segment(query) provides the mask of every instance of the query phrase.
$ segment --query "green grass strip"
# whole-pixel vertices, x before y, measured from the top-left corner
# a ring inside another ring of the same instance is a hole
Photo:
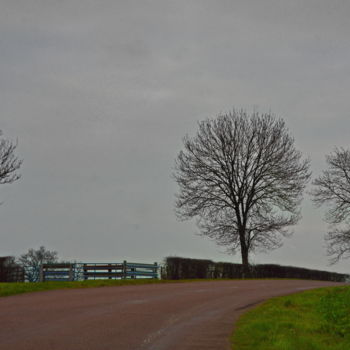
[[[86,281],[64,282],[38,282],[32,283],[28,282],[24,283],[0,283],[0,297],[10,296],[13,295],[31,292],[46,291],[59,289],[84,288],[109,287],[115,286],[134,285],[156,284],[171,283],[200,282],[217,281],[217,282],[230,280],[228,279],[197,279],[175,280],[162,280],[146,278],[147,279],[134,279],[112,280],[90,280]]]
[[[25,283],[0,283],[0,297],[8,296],[25,293],[32,292],[54,290],[59,289],[82,288],[103,287],[110,286],[133,285],[155,283],[159,283],[160,281],[152,279],[131,279],[129,280],[91,280],[87,281],[67,282],[47,282]]]
[[[232,335],[231,340],[233,350],[350,350],[350,286],[318,289],[272,299],[241,316]]]

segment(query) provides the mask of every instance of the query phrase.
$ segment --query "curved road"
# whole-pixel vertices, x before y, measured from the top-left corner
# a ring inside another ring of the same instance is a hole
[[[196,350],[215,349],[230,350],[228,339],[232,331],[234,323],[242,312],[270,297],[298,292],[306,289],[338,285],[331,282],[292,280],[249,280],[245,281],[224,281],[145,285],[66,290],[32,293],[8,297],[0,298],[0,350],[165,350]]]

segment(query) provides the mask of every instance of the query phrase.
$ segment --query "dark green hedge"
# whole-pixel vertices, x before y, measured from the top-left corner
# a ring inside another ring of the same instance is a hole
[[[243,272],[242,264],[238,264],[219,262],[214,262],[210,260],[193,259],[177,257],[167,257],[165,260],[165,266],[162,271],[162,278],[174,280],[181,279],[212,278],[242,278]],[[331,272],[289,266],[285,266],[270,264],[265,264],[261,265],[252,265],[250,268],[250,277],[255,278],[294,278],[318,280],[343,282],[350,276],[348,275]]]
[[[162,278],[174,280],[179,279],[207,278],[208,271],[213,263],[211,260],[205,260],[185,258],[173,257],[167,257],[166,260],[165,269],[163,269],[163,274]]]

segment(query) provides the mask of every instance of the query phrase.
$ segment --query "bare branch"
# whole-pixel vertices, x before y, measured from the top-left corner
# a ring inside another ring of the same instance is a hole
[[[20,178],[20,175],[16,172],[20,167],[22,163],[22,160],[19,160],[15,155],[15,151],[17,146],[17,142],[15,143],[3,138],[0,138],[0,184],[12,183]],[[2,132],[0,129],[0,137],[2,136]]]
[[[337,228],[327,234],[326,238],[325,238],[328,245],[327,253],[331,258],[330,260],[331,264],[335,264],[342,258],[350,258],[350,228],[348,227],[346,228]]]

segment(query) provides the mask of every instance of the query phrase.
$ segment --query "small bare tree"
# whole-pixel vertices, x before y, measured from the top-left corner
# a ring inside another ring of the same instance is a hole
[[[2,138],[2,132],[0,129],[0,184],[12,183],[20,178],[20,175],[16,172],[20,167],[22,163],[22,160],[19,160],[15,155],[15,150],[17,146],[17,143],[14,143],[9,140]]]
[[[226,246],[231,253],[240,249],[245,276],[249,275],[249,253],[258,250],[270,250],[281,246],[281,237],[290,234],[286,228],[296,223],[300,217],[299,208],[303,190],[310,176],[308,160],[303,160],[300,152],[294,148],[294,139],[290,136],[283,119],[276,119],[273,115],[254,113],[250,115],[243,111],[234,111],[232,113],[203,121],[199,123],[199,129],[195,137],[184,137],[184,149],[178,155],[175,165],[174,176],[179,186],[179,193],[177,194],[176,211],[180,219],[197,218],[197,224],[202,234],[214,240],[220,245]]]
[[[30,282],[38,282],[40,279],[40,268],[42,264],[51,263],[56,263],[58,260],[58,255],[56,251],[51,251],[47,250],[44,246],[40,246],[40,248],[36,250],[34,249],[29,249],[27,253],[21,255],[18,259],[18,264],[23,267],[25,271],[25,275],[26,279]]]
[[[328,205],[328,209],[325,215],[326,222],[330,224],[331,229],[326,236],[326,240],[328,247],[327,253],[331,258],[331,263],[336,263],[342,258],[346,258],[350,257],[350,150],[340,148],[336,148],[332,154],[326,156],[326,160],[328,165],[328,169],[323,171],[321,175],[313,181],[314,188],[311,192],[314,202],[319,206],[324,204]]]

